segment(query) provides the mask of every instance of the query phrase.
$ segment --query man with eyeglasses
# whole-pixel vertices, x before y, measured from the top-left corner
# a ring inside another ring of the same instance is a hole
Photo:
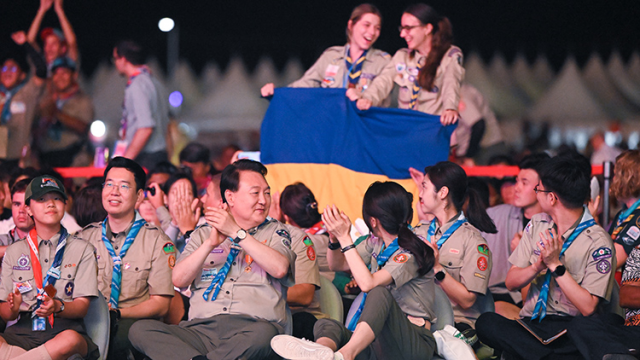
[[[36,106],[47,76],[47,69],[45,61],[27,41],[26,34],[21,31],[11,35],[14,42],[24,48],[35,67],[35,75],[27,80],[27,72],[28,66],[25,60],[15,56],[11,56],[4,59],[0,71],[0,161],[6,161],[18,166],[19,159],[25,159],[28,154],[32,123],[35,116]]]
[[[174,245],[162,230],[144,221],[135,209],[137,204],[144,200],[144,185],[147,177],[141,166],[134,161],[123,157],[116,157],[109,162],[104,174],[104,185],[102,193],[102,204],[108,215],[104,221],[90,224],[77,235],[87,240],[96,247],[98,266],[98,287],[104,297],[108,300],[111,313],[111,335],[109,359],[127,359],[132,348],[128,336],[129,329],[133,323],[139,319],[160,319],[168,312],[171,299],[175,294],[171,279],[176,254]]]
[[[509,259],[512,264],[505,281],[507,288],[513,291],[530,285],[518,323],[495,313],[484,313],[477,321],[476,328],[481,341],[499,351],[507,358],[539,359],[546,358],[580,358],[575,345],[568,334],[562,334],[574,317],[587,316],[604,312],[603,305],[609,301],[614,283],[612,268],[615,268],[615,250],[609,236],[603,228],[597,225],[584,203],[589,197],[589,183],[591,168],[588,160],[580,155],[567,155],[549,159],[540,166],[540,180],[534,189],[541,209],[551,217],[550,222],[539,214],[534,216],[525,229],[519,244]],[[540,339],[530,334],[535,333]]]

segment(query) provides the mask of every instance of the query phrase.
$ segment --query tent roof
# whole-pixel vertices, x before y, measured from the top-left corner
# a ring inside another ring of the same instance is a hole
[[[614,84],[610,79],[604,68],[604,65],[598,54],[593,52],[583,70],[583,78],[591,93],[595,95],[608,113],[620,119],[625,119],[631,116],[634,112],[634,110],[619,92]]]

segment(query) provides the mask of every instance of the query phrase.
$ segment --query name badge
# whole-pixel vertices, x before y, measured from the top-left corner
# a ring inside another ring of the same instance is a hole
[[[10,110],[11,114],[21,114],[26,112],[26,106],[24,102],[16,101],[12,101],[10,106]]]
[[[15,285],[20,293],[23,294],[32,290],[33,290],[33,288],[31,284],[27,281],[23,282],[15,283]]]
[[[204,269],[202,270],[201,281],[211,281],[214,279],[218,272],[218,270],[217,268],[213,268],[211,269]]]
[[[45,331],[46,329],[46,322],[45,318],[35,316],[32,320],[32,331]]]

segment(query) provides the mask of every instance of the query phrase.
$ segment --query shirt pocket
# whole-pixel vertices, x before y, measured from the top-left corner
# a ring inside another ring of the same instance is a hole
[[[61,266],[61,276],[59,280],[57,280],[56,285],[58,285],[59,281],[62,286],[56,286],[57,289],[62,289],[62,293],[58,292],[57,297],[65,301],[72,301],[74,293],[75,285],[75,281],[77,273],[77,263],[72,263],[70,264],[65,264]]]
[[[449,253],[444,257],[441,255],[440,264],[445,268],[447,273],[453,277],[456,281],[460,281],[461,275],[461,271],[464,264],[463,257],[462,259],[462,254],[453,254]]]
[[[29,304],[35,304],[36,299],[37,295],[37,288],[33,272],[27,271],[13,270],[12,276],[13,286],[14,291],[17,285],[22,288],[30,288],[31,290],[23,292],[21,290],[22,298],[23,302]]]
[[[120,297],[125,299],[141,297],[145,293],[147,292],[149,275],[151,268],[151,261],[135,261],[131,262],[125,261],[122,267],[122,280],[120,288],[121,292]]]

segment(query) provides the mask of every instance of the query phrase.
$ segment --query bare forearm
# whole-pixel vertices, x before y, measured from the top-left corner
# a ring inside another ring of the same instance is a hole
[[[70,22],[67,17],[65,13],[62,9],[56,9],[56,13],[57,13],[64,36],[68,46],[68,56],[75,61],[79,60],[78,59],[78,52],[77,47],[76,36]]]
[[[36,46],[36,41],[38,32],[43,18],[46,12],[47,11],[40,8],[39,9],[30,27],[28,32],[27,37],[28,42],[35,46]]]
[[[290,305],[306,306],[310,305],[313,300],[314,295],[315,291],[315,285],[306,283],[301,284],[297,284],[289,288],[287,292],[287,303]]]
[[[362,291],[366,292],[370,291],[374,287],[375,287],[372,274],[356,250],[352,249],[344,253],[344,257],[348,264],[348,268],[351,272],[352,276],[356,281],[358,285]]]
[[[507,275],[505,282],[507,289],[511,291],[516,291],[531,283],[532,280],[537,276],[540,271],[533,265],[527,266],[529,267],[521,268],[516,266],[512,266]]]
[[[475,303],[476,299],[476,294],[472,292],[468,291],[465,285],[456,280],[451,276],[448,273],[443,280],[439,282],[440,286],[447,295],[451,301],[455,302],[459,305],[464,309],[468,309]]]
[[[625,308],[630,309],[640,309],[640,283],[636,282],[636,283],[627,284],[623,284],[620,290],[620,305]]]
[[[268,273],[275,278],[280,279],[287,275],[289,268],[289,262],[287,258],[277,251],[261,243],[251,236],[250,235],[240,242],[240,245],[247,254],[252,257],[255,262]]]
[[[60,111],[56,111],[55,117],[67,127],[77,133],[82,135],[87,132],[88,124],[80,119],[64,113]]]
[[[64,311],[60,312],[60,304],[61,300],[56,299],[55,304],[54,313],[57,313],[57,316],[64,318],[72,319],[76,319],[83,318],[86,316],[89,306],[90,301],[89,298],[81,297],[82,298],[77,298],[72,301],[68,302],[63,302],[65,307]]]
[[[134,306],[120,309],[121,317],[126,318],[142,319],[147,318],[160,318],[165,316],[169,309],[171,298],[171,296],[152,295],[148,300]]]
[[[569,273],[566,273],[562,276],[556,277],[556,281],[569,301],[580,311],[583,316],[588,316],[593,314],[599,302],[599,298],[593,295],[577,283]]]
[[[13,320],[14,320],[18,317],[19,311],[17,311],[13,312],[8,302],[3,302],[1,303],[0,304],[0,317],[6,322]]]
[[[348,271],[349,267],[346,262],[344,254],[338,250],[330,250],[330,248],[327,252],[327,259],[329,267],[331,271]]]
[[[124,157],[131,159],[135,159],[140,153],[144,148],[152,134],[154,129],[152,128],[142,128],[137,130],[135,134],[124,155]]]

